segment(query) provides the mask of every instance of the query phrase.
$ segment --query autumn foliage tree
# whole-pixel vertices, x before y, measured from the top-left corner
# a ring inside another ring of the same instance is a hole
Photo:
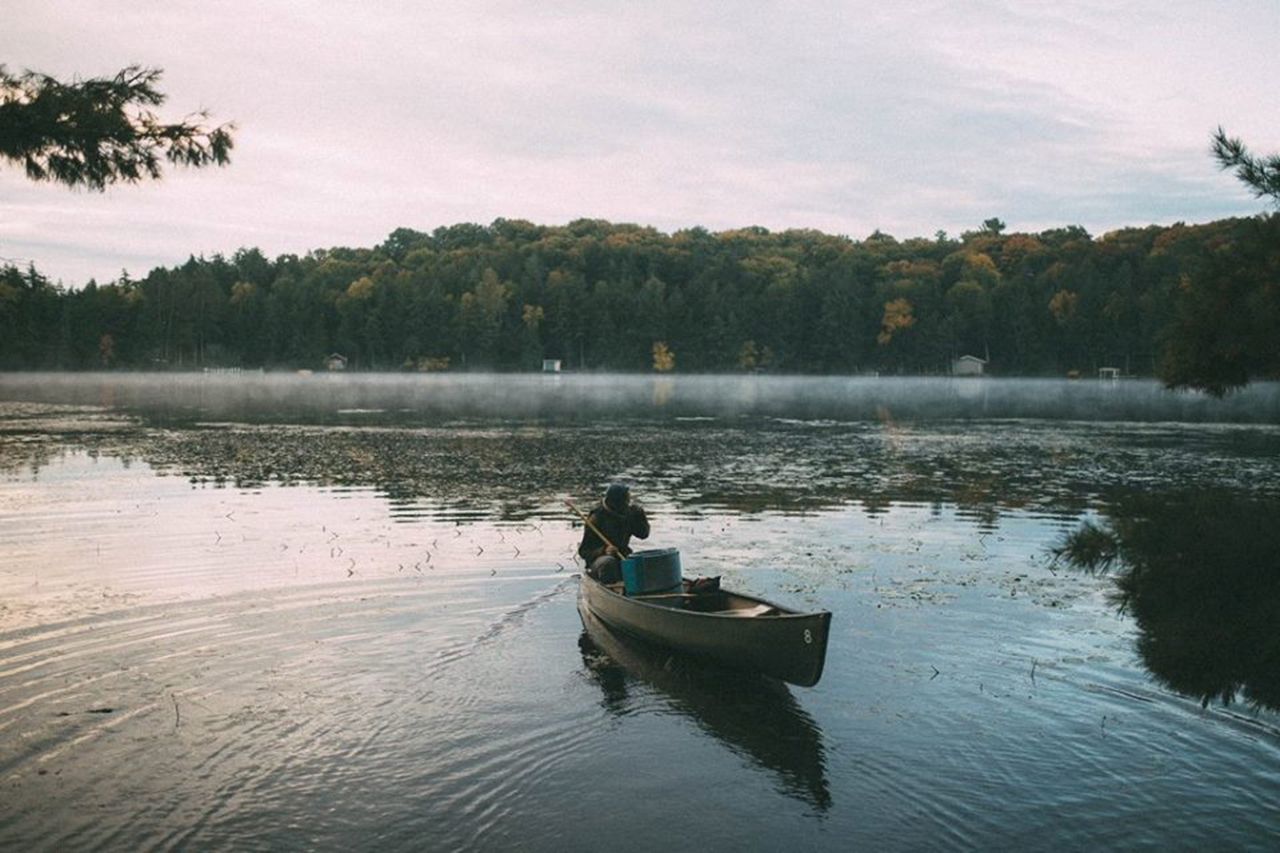
[[[916,323],[911,302],[905,298],[900,297],[889,301],[884,304],[884,311],[881,323],[881,328],[876,338],[878,344],[885,345],[890,343],[898,331],[910,328]]]
[[[675,367],[675,357],[665,341],[655,341],[652,347],[652,360],[654,372],[671,372]]]
[[[0,369],[188,369],[205,365],[317,369],[330,352],[344,353],[352,370],[536,370],[544,359],[559,360],[569,370],[718,372],[946,374],[952,359],[967,354],[981,355],[994,375],[1093,375],[1103,365],[1151,376],[1164,359],[1162,332],[1183,319],[1218,316],[1188,299],[1229,306],[1201,283],[1250,284],[1235,318],[1235,336],[1256,341],[1272,317],[1262,239],[1267,220],[1252,218],[1205,224],[1129,228],[1094,238],[1078,226],[1028,234],[990,226],[955,238],[898,240],[879,233],[862,240],[810,231],[771,232],[761,227],[714,233],[699,228],[667,235],[645,226],[586,219],[552,227],[511,220],[443,226],[429,233],[400,228],[378,246],[328,248],[270,259],[254,248],[155,269],[140,278],[63,289],[33,271],[0,267]],[[1247,375],[1266,375],[1266,348],[1250,344],[1238,350]],[[110,334],[109,359],[100,346]]]

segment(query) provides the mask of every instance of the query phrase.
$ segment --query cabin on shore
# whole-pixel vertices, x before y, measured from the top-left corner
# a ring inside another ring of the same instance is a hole
[[[1098,378],[1102,380],[1118,381],[1121,376],[1120,368],[1114,367],[1100,367],[1098,370]]]
[[[342,371],[346,369],[348,361],[347,357],[338,353],[332,353],[325,359],[325,366],[328,371]]]
[[[985,371],[986,360],[970,355],[963,355],[953,360],[951,366],[951,372],[953,376],[982,376]]]
[[[562,361],[558,359],[544,359],[542,362],[542,372],[547,373],[560,373],[562,369]]]

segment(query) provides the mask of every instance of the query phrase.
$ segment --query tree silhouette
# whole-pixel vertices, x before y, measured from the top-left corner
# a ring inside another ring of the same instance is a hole
[[[1248,187],[1258,198],[1269,197],[1280,206],[1280,154],[1274,154],[1264,157],[1257,157],[1251,154],[1240,139],[1227,137],[1223,128],[1219,127],[1213,138],[1212,150],[1221,167],[1225,169],[1235,169],[1237,178]]]
[[[113,76],[63,82],[45,74],[29,71],[14,76],[0,64],[0,158],[23,165],[30,180],[54,182],[101,191],[109,184],[161,178],[161,162],[196,167],[227,164],[233,143],[231,123],[211,128],[202,123],[209,115],[201,111],[175,123],[163,123],[150,108],[161,106],[167,97],[156,88],[162,70],[130,65]]]

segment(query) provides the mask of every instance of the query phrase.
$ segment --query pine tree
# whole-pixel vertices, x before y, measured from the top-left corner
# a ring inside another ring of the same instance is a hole
[[[196,167],[227,164],[233,143],[231,123],[209,128],[202,122],[209,117],[202,111],[175,123],[163,123],[152,110],[167,99],[156,87],[162,71],[131,65],[113,76],[64,82],[44,74],[28,71],[14,76],[0,64],[0,159],[23,165],[30,180],[52,182],[101,191],[109,184],[161,178],[161,162]]]

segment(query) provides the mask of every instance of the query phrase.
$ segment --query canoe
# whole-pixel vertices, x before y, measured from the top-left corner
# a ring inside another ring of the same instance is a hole
[[[831,616],[828,611],[800,612],[768,601],[722,589],[706,592],[694,592],[694,581],[683,580],[678,592],[624,596],[622,583],[606,584],[583,574],[580,587],[581,604],[606,625],[619,632],[682,653],[772,677],[801,687],[817,684],[824,668]]]

